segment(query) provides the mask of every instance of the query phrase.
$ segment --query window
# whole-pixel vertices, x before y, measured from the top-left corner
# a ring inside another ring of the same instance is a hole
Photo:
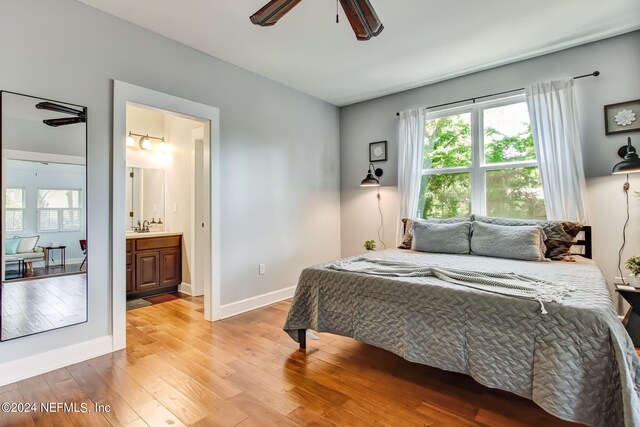
[[[82,215],[81,202],[81,190],[77,189],[38,189],[38,203],[37,226],[39,232],[77,231],[81,229],[81,219]]]
[[[25,198],[25,190],[21,188],[6,188],[5,197],[5,229],[6,233],[24,232],[24,220]]]
[[[423,171],[420,193],[418,217],[443,218],[461,216],[468,216],[472,213],[500,217],[544,219],[546,215],[542,190],[527,107],[523,99],[519,96],[429,115],[426,120]]]

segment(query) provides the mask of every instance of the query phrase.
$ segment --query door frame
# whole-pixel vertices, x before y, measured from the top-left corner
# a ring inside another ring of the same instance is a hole
[[[125,218],[123,214],[126,208],[125,200],[126,178],[126,112],[127,104],[135,104],[167,111],[190,118],[197,118],[209,123],[209,135],[204,134],[204,141],[209,143],[210,187],[210,221],[211,263],[206,275],[210,277],[210,286],[205,286],[204,311],[205,319],[211,321],[220,319],[221,235],[220,208],[220,112],[218,108],[120,81],[113,80],[113,136],[112,153],[113,157],[112,168],[112,215],[111,219],[112,235],[112,326],[113,351],[126,348],[126,287]]]
[[[206,196],[210,192],[207,186],[206,177],[209,173],[210,169],[210,164],[206,160],[206,155],[210,150],[205,137],[205,127],[193,130],[191,139],[193,144],[192,167],[194,174],[192,189],[192,228],[191,253],[191,295],[196,296],[204,295],[204,283],[210,280],[207,276],[207,271],[202,267],[206,265],[206,261],[210,255],[208,248],[210,247],[209,229],[210,219],[210,211],[201,212],[198,208],[207,206],[210,202]],[[198,155],[200,151],[205,161],[199,164]],[[198,190],[205,192],[205,197],[197,197]],[[198,169],[202,173],[200,184],[198,181]],[[199,152],[199,145],[203,146]],[[201,233],[204,229],[205,233]]]

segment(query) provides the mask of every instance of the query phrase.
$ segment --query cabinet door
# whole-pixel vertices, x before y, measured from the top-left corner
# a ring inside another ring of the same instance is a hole
[[[134,292],[135,288],[135,277],[134,272],[133,265],[127,265],[126,268],[126,292],[129,293]]]
[[[181,284],[182,280],[181,269],[181,253],[180,249],[171,249],[169,250],[164,250],[160,252],[160,264],[161,286],[172,286]]]
[[[127,250],[126,257],[126,293],[130,293],[135,291],[135,270],[133,262],[133,254]],[[128,240],[127,248],[131,247]]]
[[[136,261],[136,284],[135,291],[139,292],[154,289],[160,287],[160,256],[158,251],[151,251],[149,252],[140,252],[135,255]]]

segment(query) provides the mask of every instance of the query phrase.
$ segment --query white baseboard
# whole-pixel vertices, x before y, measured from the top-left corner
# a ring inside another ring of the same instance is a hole
[[[21,359],[0,364],[0,386],[2,386],[64,367],[103,355],[113,351],[113,337],[109,335],[84,342],[25,357]]]
[[[295,286],[294,286],[254,297],[229,304],[223,305],[220,308],[220,319],[231,317],[237,315],[287,299],[293,297],[296,287]]]
[[[192,287],[191,284],[183,282],[178,287],[178,292],[180,292],[189,295],[193,295]]]

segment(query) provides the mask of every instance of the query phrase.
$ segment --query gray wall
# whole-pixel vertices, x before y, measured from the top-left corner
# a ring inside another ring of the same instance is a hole
[[[595,258],[610,282],[616,270],[617,248],[621,242],[621,228],[624,221],[624,200],[621,188],[624,177],[610,175],[612,166],[618,161],[616,151],[630,135],[640,148],[640,132],[607,137],[604,132],[603,105],[640,98],[640,31],[621,36],[427,86],[342,108],[341,113],[341,200],[342,257],[363,252],[362,243],[368,239],[375,239],[379,221],[374,190],[359,188],[359,182],[364,178],[368,162],[368,142],[389,140],[389,161],[375,164],[384,170],[381,191],[387,245],[394,245],[398,203],[397,186],[397,145],[398,119],[394,113],[406,109],[437,104],[522,87],[531,83],[601,71],[601,77],[583,79],[575,82],[583,142],[584,161],[588,184],[591,221],[594,228]],[[632,197],[632,220],[629,234],[630,240],[625,256],[640,254],[640,201]],[[631,175],[632,190],[640,190],[640,177]]]
[[[0,363],[55,348],[110,334],[111,323],[110,240],[110,188],[112,128],[112,78],[221,108],[222,244],[222,305],[295,285],[299,272],[304,266],[338,257],[340,249],[339,220],[339,113],[336,107],[196,51],[72,0],[2,0],[0,19],[0,88],[88,106],[88,238],[90,242],[89,291],[89,323],[0,344]],[[258,276],[258,265],[261,261],[267,264],[267,275]]]

